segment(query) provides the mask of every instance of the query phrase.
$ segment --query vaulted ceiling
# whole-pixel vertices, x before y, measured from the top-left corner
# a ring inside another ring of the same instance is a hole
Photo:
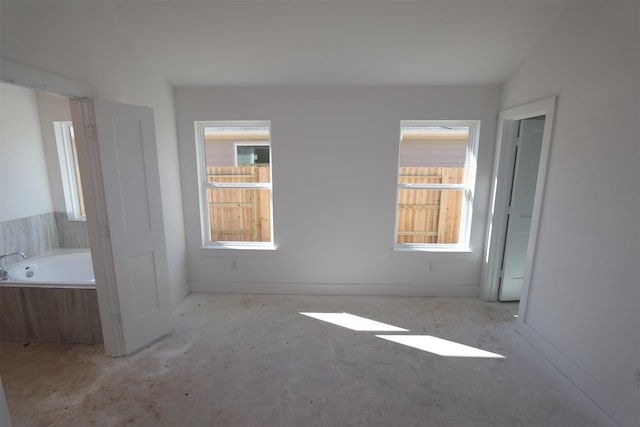
[[[259,85],[423,85],[500,83],[514,71],[568,6],[566,1],[516,0],[491,1],[483,0],[451,0],[443,1],[421,0],[217,0],[195,1],[187,0],[155,1],[114,1],[113,5],[122,22],[135,37],[135,43],[147,52],[151,60],[173,85],[182,86]]]
[[[567,2],[514,0],[504,1],[409,1],[399,0],[377,1],[239,1],[120,2],[115,5],[173,84],[180,85],[224,85],[339,84],[460,84],[501,82],[519,65],[564,10]]]

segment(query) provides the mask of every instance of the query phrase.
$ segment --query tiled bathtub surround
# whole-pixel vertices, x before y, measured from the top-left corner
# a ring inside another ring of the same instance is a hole
[[[69,221],[65,212],[55,212],[55,219],[59,241],[59,246],[62,248],[90,248],[88,237],[87,225],[86,221]]]
[[[0,255],[11,253],[18,251],[23,251],[29,258],[43,254],[59,248],[59,241],[54,212],[2,222],[0,222]],[[18,262],[19,259],[7,259],[7,264]]]

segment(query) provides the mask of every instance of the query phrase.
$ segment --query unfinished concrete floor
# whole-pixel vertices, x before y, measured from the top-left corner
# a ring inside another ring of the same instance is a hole
[[[267,296],[192,294],[177,307],[175,332],[126,359],[105,358],[102,346],[90,346],[19,342],[2,343],[0,370],[14,426],[85,426],[89,425],[182,426],[304,426],[308,425],[457,426],[582,426],[611,424],[610,420],[514,332],[517,304],[486,303],[474,298]],[[411,330],[409,334],[430,335],[503,355],[504,359],[445,357],[378,338],[371,332],[358,332],[298,314],[301,312],[346,312]]]

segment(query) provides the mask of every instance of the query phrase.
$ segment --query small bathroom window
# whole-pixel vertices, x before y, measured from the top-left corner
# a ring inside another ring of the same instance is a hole
[[[61,121],[59,122],[54,122],[54,128],[64,194],[68,220],[73,221],[86,221],[86,216],[77,157],[72,121]]]

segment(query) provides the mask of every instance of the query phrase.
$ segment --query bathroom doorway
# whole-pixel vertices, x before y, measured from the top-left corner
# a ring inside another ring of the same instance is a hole
[[[526,309],[526,300],[529,276],[535,255],[536,240],[543,196],[547,163],[550,146],[556,98],[552,97],[536,102],[502,111],[499,116],[498,135],[495,153],[492,196],[488,224],[488,234],[486,244],[481,293],[482,299],[490,301],[521,301],[520,307],[521,315]]]
[[[150,108],[125,105],[95,100],[95,91],[91,86],[3,59],[1,81],[63,97],[70,105],[87,217],[86,222],[96,278],[96,286],[106,354],[115,357],[130,354],[170,331],[172,318],[161,202],[153,114]]]

